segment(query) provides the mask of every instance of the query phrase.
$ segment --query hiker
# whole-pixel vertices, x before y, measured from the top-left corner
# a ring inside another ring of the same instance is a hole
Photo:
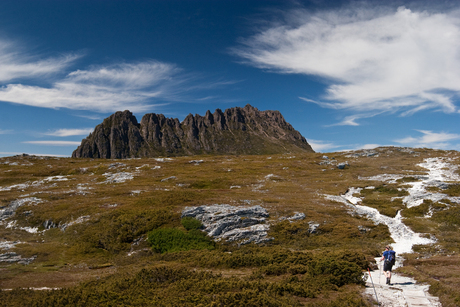
[[[391,273],[392,268],[395,263],[395,257],[396,253],[393,251],[391,246],[387,245],[384,252],[380,261],[384,261],[384,266],[383,270],[386,277],[386,284],[390,285]]]

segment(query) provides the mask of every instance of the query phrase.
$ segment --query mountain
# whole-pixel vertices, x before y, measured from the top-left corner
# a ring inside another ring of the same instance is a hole
[[[275,154],[291,152],[314,152],[304,137],[287,122],[279,111],[260,111],[248,104],[243,108],[238,107],[227,109],[223,112],[218,108],[213,114],[208,110],[204,116],[189,114],[182,123],[176,118],[167,118],[161,114],[150,113],[143,116],[140,124],[130,111],[117,112],[107,118],[95,128],[94,132],[89,135],[73,153],[71,157],[104,158],[123,158],[194,155],[203,154]]]

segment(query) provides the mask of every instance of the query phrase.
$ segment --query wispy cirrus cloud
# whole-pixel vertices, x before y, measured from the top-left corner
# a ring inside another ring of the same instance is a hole
[[[335,144],[331,142],[319,140],[308,139],[308,142],[314,151],[319,152],[326,152],[335,149],[339,148],[340,146]]]
[[[451,10],[447,13],[432,12],[428,10],[416,11],[403,7],[396,8],[382,7],[350,6],[346,8],[334,10],[311,12],[299,9],[287,12],[282,21],[277,21],[253,36],[242,41],[242,46],[233,49],[234,53],[256,67],[282,73],[313,75],[325,78],[329,85],[321,98],[322,102],[305,99],[326,108],[340,109],[352,112],[398,112],[402,115],[407,115],[424,110],[433,110],[451,113],[459,111],[453,100],[460,94],[460,10]],[[356,121],[349,118],[347,124],[356,125]]]
[[[87,135],[93,132],[94,129],[92,128],[87,128],[83,129],[59,129],[57,130],[44,133],[44,135],[61,137],[76,136],[83,135]]]
[[[29,79],[61,72],[83,55],[80,54],[66,54],[55,57],[51,57],[43,59],[36,55],[32,55],[24,51],[20,44],[0,38],[0,82],[9,82],[21,78],[27,78]]]
[[[81,142],[67,141],[26,141],[21,143],[30,144],[40,145],[51,146],[77,146],[81,145]]]
[[[70,54],[45,58],[30,53],[15,51],[20,49],[18,45],[0,38],[0,83],[4,83],[0,88],[0,100],[23,105],[55,109],[64,108],[75,110],[86,110],[103,113],[129,109],[133,112],[141,112],[176,101],[199,102],[205,100],[208,94],[203,99],[198,92],[205,90],[210,90],[240,82],[225,80],[206,80],[198,74],[187,73],[174,64],[151,60],[146,60],[133,63],[120,62],[107,65],[93,65],[85,69],[70,70],[70,65],[83,54]],[[36,81],[45,85],[38,86]]]
[[[452,147],[451,141],[460,139],[460,134],[455,134],[442,132],[438,133],[426,130],[414,130],[422,133],[422,136],[414,137],[411,136],[404,138],[393,140],[396,142],[405,146],[414,147],[426,147],[443,149]]]
[[[180,70],[175,65],[153,61],[136,63],[124,63],[98,67],[93,67],[87,70],[78,70],[70,73],[62,80],[56,82],[49,88],[19,84],[10,84],[0,89],[0,100],[37,107],[54,108],[66,108],[78,110],[91,110],[101,112],[110,112],[128,109],[134,112],[145,111],[150,107],[149,102],[152,98],[175,99],[178,94],[175,89],[185,80],[178,74]]]

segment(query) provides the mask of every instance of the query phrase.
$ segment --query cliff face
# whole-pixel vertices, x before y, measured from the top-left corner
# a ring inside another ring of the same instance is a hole
[[[204,116],[189,114],[181,124],[178,119],[166,118],[163,114],[145,114],[139,124],[130,111],[117,112],[104,120],[81,144],[73,153],[71,157],[110,158],[122,158],[168,156],[204,154],[271,154],[293,152],[313,152],[311,147],[300,133],[287,123],[279,111],[261,111],[247,104],[244,108],[235,107],[224,111],[217,109],[213,114],[208,110]]]

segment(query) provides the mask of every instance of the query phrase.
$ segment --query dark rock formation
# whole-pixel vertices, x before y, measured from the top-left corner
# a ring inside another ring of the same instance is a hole
[[[168,156],[192,155],[199,154],[271,154],[293,152],[313,152],[311,147],[300,133],[287,123],[279,111],[261,111],[247,104],[244,108],[235,107],[224,111],[217,109],[213,114],[208,110],[204,116],[189,114],[181,124],[178,119],[167,118],[161,114],[145,114],[139,124],[130,111],[117,112],[104,120],[81,144],[73,153],[71,157],[108,158],[122,158]]]

